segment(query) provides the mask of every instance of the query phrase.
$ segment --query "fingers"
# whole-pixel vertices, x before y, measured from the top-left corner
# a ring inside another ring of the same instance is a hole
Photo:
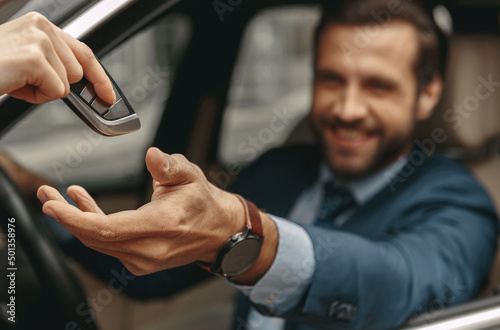
[[[77,203],[79,209],[84,212],[88,212],[95,213],[100,215],[104,215],[104,213],[98,206],[94,200],[83,187],[77,186],[72,186],[68,188],[67,194],[70,198]],[[39,188],[37,192],[37,196],[40,201],[44,204],[49,200],[56,201],[60,202],[64,204],[69,204],[64,197],[60,194],[58,190],[52,187],[46,185]]]
[[[84,74],[82,66],[77,59],[77,58],[68,44],[62,37],[66,38],[67,34],[51,23],[50,24],[50,28],[52,33],[52,37],[51,39],[55,50],[61,63],[65,70],[66,76],[60,78],[67,78],[69,84],[75,83],[81,80]]]
[[[110,80],[99,62],[92,51],[88,46],[65,33],[61,31],[62,38],[71,49],[83,69],[85,76],[89,82],[93,84],[95,90],[99,97],[107,103],[112,104],[116,102],[116,95]]]
[[[69,92],[70,87],[68,80],[68,73],[64,64],[60,56],[61,51],[58,51],[54,44],[54,36],[50,33],[50,39],[43,46],[42,51],[48,64],[47,65],[47,71],[42,73],[46,75],[41,79],[35,76],[27,81],[29,85],[38,87],[36,91],[38,95],[35,95],[37,103],[44,102],[58,96],[66,96]],[[46,28],[50,31],[52,29]]]
[[[30,13],[21,18],[19,22],[14,23],[20,25],[10,33],[16,36],[18,41],[12,45],[18,55],[20,67],[25,76],[25,86],[15,89],[14,93],[9,93],[13,96],[23,98],[34,103],[41,103],[65,96],[69,93],[69,82],[68,77],[75,80],[75,66],[77,71],[76,75],[82,71],[81,68],[71,50],[62,40],[58,34],[62,31],[40,14]]]
[[[67,191],[68,195],[71,199],[77,203],[79,209],[85,212],[91,212],[99,214],[104,215],[104,213],[100,208],[95,201],[90,195],[83,187],[77,186],[70,186]]]
[[[72,67],[66,65],[66,63],[71,63],[70,57],[73,57],[70,49],[62,41],[58,35],[58,28],[49,21],[44,19],[41,24],[38,25],[41,32],[39,32],[41,41],[40,45],[45,55],[45,58],[49,65],[55,72],[59,78],[57,83],[61,84],[63,91],[62,93],[65,97],[69,92],[69,84],[68,77],[74,75],[71,71]],[[48,88],[50,86],[44,86],[45,79],[43,79],[39,89],[39,91],[48,96],[49,96],[51,92]],[[30,83],[36,86],[36,81]]]
[[[48,199],[44,204],[42,209],[45,214],[53,218],[63,225],[65,228],[78,237],[82,236],[92,238],[92,245],[99,246],[98,242],[116,242],[135,238],[150,234],[154,229],[145,228],[145,223],[144,218],[148,218],[153,215],[143,215],[138,211],[126,211],[108,215],[103,214],[102,211],[94,212],[83,211],[68,203],[57,198],[51,199],[53,196],[46,195]],[[85,207],[93,208],[92,202],[84,201]],[[77,199],[82,197],[80,195]]]
[[[68,204],[64,197],[60,194],[58,190],[52,187],[45,185],[43,186],[42,186],[38,189],[37,194],[38,199],[42,202],[42,204],[50,200],[59,201],[59,202]]]
[[[158,219],[158,210],[154,207],[145,207],[138,210],[130,211],[124,211],[107,215],[99,208],[95,201],[84,188],[77,186],[72,186],[68,188],[68,194],[77,204],[79,208],[69,204],[59,192],[52,187],[47,186],[43,186],[38,189],[37,196],[44,205],[42,209],[45,214],[55,219],[76,236],[85,238],[89,245],[102,247],[105,242],[114,242],[150,236],[157,232],[165,218]]]
[[[150,148],[147,153],[146,158],[146,165],[154,180],[161,185],[171,186],[193,182],[199,179],[199,174],[196,168],[183,156],[179,154],[168,155],[162,152],[157,148]]]
[[[0,34],[4,37],[0,41],[0,67],[3,76],[0,80],[0,94],[7,93],[13,97],[20,98],[33,103],[41,103],[66,96],[69,92],[69,84],[77,82],[84,76],[93,84],[97,94],[106,102],[113,104],[116,100],[116,96],[109,78],[89,47],[69,35],[54,25],[40,14],[30,13],[22,17],[1,25]]]
[[[62,81],[61,76],[47,60],[45,57],[37,59],[34,58],[28,59],[22,63],[25,67],[24,69],[27,73],[21,73],[27,77],[22,83],[20,88],[8,92],[10,96],[25,100],[31,103],[42,103],[54,100],[65,96],[70,89],[65,77]],[[32,56],[37,56],[36,54]]]
[[[84,212],[64,201],[56,199],[50,199],[52,197],[46,196],[49,198],[44,204],[42,209],[45,214],[53,218],[62,224],[67,229],[77,236],[78,233],[91,235],[97,232],[101,231],[101,236],[104,236],[104,232],[111,232],[111,230],[106,228],[106,223],[108,223],[105,215],[88,212]],[[106,236],[110,237],[111,233],[106,234]]]

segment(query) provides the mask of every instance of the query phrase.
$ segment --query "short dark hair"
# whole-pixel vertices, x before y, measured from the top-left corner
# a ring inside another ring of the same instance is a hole
[[[431,82],[437,74],[444,78],[444,72],[447,53],[447,42],[446,38],[433,19],[431,11],[421,2],[416,0],[325,0],[322,5],[323,9],[322,16],[315,33],[315,46],[317,52],[319,39],[324,29],[331,25],[338,24],[366,25],[369,24],[385,24],[394,20],[399,20],[407,22],[413,25],[418,32],[419,52],[414,68],[417,81],[418,90],[420,91]]]

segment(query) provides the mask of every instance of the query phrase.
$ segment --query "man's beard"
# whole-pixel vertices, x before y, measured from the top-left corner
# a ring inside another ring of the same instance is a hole
[[[392,163],[410,151],[415,132],[415,123],[411,126],[407,134],[402,133],[398,136],[393,137],[389,139],[384,139],[382,135],[380,138],[378,147],[374,155],[362,169],[355,171],[336,168],[333,166],[333,162],[330,158],[329,148],[322,135],[320,127],[317,126],[309,115],[309,122],[316,139],[320,145],[323,156],[327,162],[330,169],[338,179],[345,181],[349,181],[365,177],[376,172]]]

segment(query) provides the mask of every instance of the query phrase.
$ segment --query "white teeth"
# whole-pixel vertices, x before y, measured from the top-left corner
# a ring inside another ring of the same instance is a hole
[[[366,138],[366,134],[362,132],[355,130],[346,129],[342,128],[340,128],[336,130],[337,135],[342,138],[344,139],[351,140],[361,140],[365,138]]]

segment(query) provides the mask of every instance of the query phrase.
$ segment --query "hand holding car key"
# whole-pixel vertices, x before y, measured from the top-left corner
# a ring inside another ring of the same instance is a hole
[[[88,125],[99,134],[110,136],[125,134],[140,129],[140,121],[131,106],[113,80],[95,57],[91,49],[52,24],[49,20],[37,13],[29,13],[19,18],[0,25],[0,71],[2,75],[0,79],[0,95],[5,93],[15,98],[22,99],[31,103],[43,103],[62,97],[66,104]],[[106,103],[102,98],[97,96],[96,91],[108,101],[112,102],[115,98],[109,98],[111,94],[111,86],[117,101],[113,104]],[[86,77],[80,79],[84,73]]]
[[[110,136],[120,135],[132,132],[140,129],[140,122],[138,117],[132,107],[108,72],[104,69],[112,84],[115,92],[117,101],[112,105],[102,100],[96,93],[93,86],[85,77],[77,83],[71,85],[70,92],[63,100],[88,126],[101,135]]]

